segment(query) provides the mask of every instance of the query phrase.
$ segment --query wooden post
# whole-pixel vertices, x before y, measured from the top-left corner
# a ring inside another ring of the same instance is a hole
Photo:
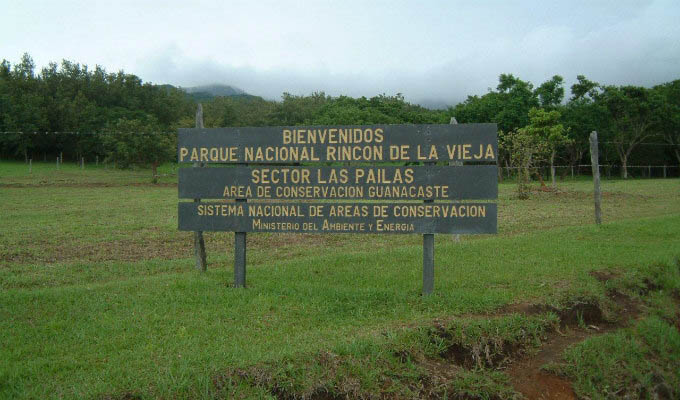
[[[207,271],[207,259],[204,239],[202,231],[194,231],[194,243],[195,265],[196,269],[203,272]],[[204,129],[203,118],[202,104],[199,102],[197,109],[195,123],[196,128]],[[202,163],[198,162],[194,162],[192,167],[203,167]],[[194,199],[194,202],[199,202],[201,199]]]
[[[571,177],[573,181],[574,178],[574,168],[572,164],[571,169]]]
[[[84,169],[84,157],[81,157],[81,169]]]
[[[449,165],[459,166],[462,166],[464,162],[460,161],[451,161],[450,160]],[[456,242],[460,242],[460,234],[454,234],[452,239]],[[455,125],[458,124],[458,123],[455,117],[451,117],[450,122],[451,125]]]
[[[246,288],[246,232],[235,232],[234,241],[234,287],[239,288]],[[237,203],[241,202],[245,203],[247,199],[236,199]]]
[[[599,168],[598,153],[598,147],[597,132],[593,131],[590,135],[590,146],[591,158],[592,170],[594,185],[595,220],[596,224],[601,224],[601,201],[600,178]]]
[[[98,155],[96,155],[96,166],[98,166],[99,158],[98,160]]]
[[[32,159],[33,158],[29,159],[29,174],[32,174]]]
[[[664,179],[667,178],[667,172],[666,165],[664,165],[663,168],[663,177]]]
[[[56,167],[58,171],[59,169],[59,158],[57,155],[56,162]]]
[[[423,286],[422,290],[423,296],[429,295],[433,292],[434,286],[434,234],[423,234]],[[435,162],[426,162],[425,166],[435,165]],[[424,203],[432,203],[435,201],[430,199],[431,200],[424,200]]]
[[[648,178],[652,179],[650,178],[652,178],[651,171],[651,165],[649,165],[648,168]]]

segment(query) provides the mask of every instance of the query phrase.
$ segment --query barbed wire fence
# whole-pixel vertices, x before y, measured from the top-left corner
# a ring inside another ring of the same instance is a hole
[[[134,132],[128,132],[109,130],[93,131],[0,131],[0,159],[15,159],[23,153],[25,163],[29,166],[29,173],[33,171],[33,161],[54,164],[56,169],[60,169],[64,164],[69,162],[84,170],[86,165],[100,167],[105,169],[117,167],[117,159],[108,157],[104,144],[100,139],[107,137],[128,135]],[[171,136],[176,137],[177,131],[141,131],[133,134],[138,136]],[[176,176],[177,165],[173,164],[172,169],[173,173],[156,175],[157,177]]]
[[[84,170],[86,164],[106,168],[112,167],[116,169],[116,161],[107,159],[103,148],[97,143],[86,143],[90,147],[100,147],[99,152],[92,149],[86,154],[77,148],[66,151],[64,144],[73,139],[112,136],[131,133],[127,132],[105,130],[97,131],[0,131],[0,151],[3,150],[4,142],[10,138],[18,142],[17,136],[23,136],[22,140],[40,138],[53,140],[62,139],[61,143],[53,144],[49,150],[40,148],[45,147],[45,143],[23,143],[24,158],[30,172],[34,160],[53,163],[58,170],[66,158]],[[663,165],[627,165],[627,169],[629,178],[675,178],[680,177],[680,166],[671,164]],[[592,174],[590,164],[575,164],[573,165],[555,165],[557,180],[575,179]],[[617,179],[621,176],[622,166],[618,164],[600,164],[600,169],[603,179]],[[515,179],[519,167],[505,166],[499,165],[499,181]],[[550,179],[550,166],[546,165],[531,168],[546,181]],[[175,136],[177,131],[152,131],[148,132],[135,132],[136,135],[146,135],[153,136],[158,135]],[[655,142],[638,143],[638,146],[678,147],[678,144]],[[616,145],[620,142],[602,141],[601,144]],[[172,174],[164,174],[158,176],[176,176],[176,165]],[[11,158],[10,154],[0,154],[5,158]]]
[[[627,165],[628,174],[628,178],[675,178],[680,177],[680,166],[676,165]],[[554,166],[556,173],[556,180],[561,181],[570,179],[572,180],[587,176],[592,176],[591,168],[591,164],[580,164],[576,165],[564,165]],[[616,179],[620,178],[623,167],[618,164],[600,164],[600,170],[602,179]],[[516,172],[520,167],[515,167],[499,166],[502,176],[501,180],[512,180],[516,178]],[[531,169],[541,175],[546,182],[550,180],[550,166],[542,166],[540,167],[532,167]]]

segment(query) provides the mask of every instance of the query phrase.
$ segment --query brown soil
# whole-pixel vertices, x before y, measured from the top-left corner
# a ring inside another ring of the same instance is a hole
[[[455,345],[450,346],[440,355],[442,359],[413,355],[405,351],[394,353],[404,362],[415,362],[427,371],[420,382],[421,386],[417,390],[423,398],[437,398],[437,389],[453,379],[464,369],[485,368],[504,369],[514,389],[526,399],[553,400],[576,399],[571,383],[566,379],[541,369],[546,365],[560,362],[565,349],[588,338],[609,332],[627,325],[630,320],[638,317],[641,309],[632,298],[618,292],[611,292],[608,297],[620,307],[616,310],[624,314],[617,322],[611,322],[605,319],[599,307],[586,301],[577,301],[563,309],[557,309],[541,304],[522,303],[506,306],[492,314],[464,317],[497,317],[514,313],[533,315],[550,311],[560,315],[560,325],[549,331],[543,339],[541,347],[535,352],[520,346],[504,345],[492,358],[476,356],[470,349]],[[301,394],[282,387],[266,368],[253,367],[233,371],[215,380],[215,385],[219,392],[225,385],[226,381],[243,380],[268,389],[273,396],[279,399],[299,398]],[[337,388],[337,393],[330,393],[326,387],[321,386],[311,393],[305,393],[302,398],[318,399],[359,398],[362,394],[358,381],[343,382],[343,388]],[[336,374],[341,357],[330,353],[322,353],[317,360],[330,377]],[[451,337],[446,329],[448,318],[433,320],[429,334],[443,338]],[[613,278],[616,273],[599,271],[592,274],[603,281]],[[386,391],[379,398],[395,398]],[[385,377],[387,383],[390,377]]]
[[[514,388],[528,399],[553,400],[576,399],[571,383],[563,378],[541,369],[547,364],[559,362],[565,349],[590,337],[606,333],[625,326],[640,315],[640,308],[636,301],[617,291],[608,292],[608,296],[617,307],[620,319],[613,323],[605,320],[599,307],[592,304],[577,304],[565,310],[559,311],[561,329],[551,333],[536,353],[518,360],[512,364],[506,372],[510,377]],[[601,282],[616,278],[618,274],[614,271],[594,271],[590,274]],[[535,313],[536,309],[546,311],[544,306],[528,305],[524,304],[516,307],[525,310],[529,313]]]
[[[510,377],[515,389],[528,399],[555,400],[576,399],[570,382],[551,373],[543,371],[541,367],[547,364],[559,361],[564,350],[568,347],[602,331],[590,330],[570,330],[563,334],[556,333],[544,342],[537,353],[513,363],[506,372]]]
[[[618,278],[621,274],[617,272],[612,270],[602,270],[600,271],[592,271],[591,270],[590,275],[596,279],[601,282],[604,282]]]
[[[21,249],[8,249],[0,253],[0,262],[20,264],[39,263],[51,264],[55,263],[74,262],[135,261],[155,259],[163,259],[168,260],[185,258],[193,256],[193,241],[191,232],[172,232],[160,234],[152,229],[135,232],[136,239],[127,239],[85,243],[75,240],[33,242]],[[284,259],[300,251],[301,247],[318,247],[332,245],[339,239],[331,235],[311,234],[260,234],[248,236],[247,246],[252,249],[266,248],[271,250],[276,258]],[[233,235],[215,234],[204,234],[208,255],[220,253],[232,248]]]

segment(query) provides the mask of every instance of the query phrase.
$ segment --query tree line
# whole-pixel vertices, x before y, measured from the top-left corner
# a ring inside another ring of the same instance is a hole
[[[537,87],[511,74],[501,74],[496,88],[482,95],[468,96],[466,100],[447,109],[432,110],[407,102],[401,94],[354,98],[346,96],[331,97],[322,92],[299,97],[285,92],[279,102],[255,96],[216,97],[203,100],[205,127],[252,126],[383,124],[415,124],[448,123],[453,116],[459,123],[494,122],[498,124],[500,146],[499,165],[514,166],[529,173],[534,166],[562,164],[579,165],[588,157],[588,136],[593,129],[599,133],[601,156],[606,162],[621,165],[622,176],[627,177],[627,166],[632,164],[661,165],[680,163],[680,79],[652,87],[602,85],[579,75],[571,90],[571,98],[565,99],[564,79],[557,75]],[[0,156],[25,159],[65,153],[68,158],[100,156],[112,160],[122,167],[134,164],[156,165],[175,158],[176,128],[195,126],[196,100],[180,88],[143,82],[138,76],[122,72],[110,73],[98,65],[94,68],[64,60],[60,65],[52,63],[38,72],[30,55],[26,54],[15,65],[4,59],[0,65]]]

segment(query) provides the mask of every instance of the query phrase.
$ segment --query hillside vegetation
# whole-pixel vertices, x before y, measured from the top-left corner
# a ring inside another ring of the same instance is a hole
[[[216,85],[192,88],[190,93],[170,85],[154,85],[126,72],[109,73],[100,65],[93,68],[68,61],[53,63],[37,72],[30,55],[25,55],[18,64],[4,60],[0,64],[0,156],[39,160],[53,159],[61,155],[68,159],[94,159],[98,157],[118,160],[117,165],[124,167],[130,164],[149,165],[174,159],[174,136],[178,127],[194,127],[197,100],[204,102],[205,127],[251,126],[449,123],[454,116],[459,123],[493,122],[498,124],[501,149],[499,162],[501,166],[513,166],[512,152],[505,146],[507,138],[529,126],[531,109],[537,117],[548,114],[551,126],[563,132],[562,139],[555,141],[546,136],[536,138],[552,147],[550,154],[538,160],[537,165],[575,165],[588,162],[588,135],[594,130],[599,133],[602,164],[618,164],[622,176],[627,177],[627,165],[679,165],[680,159],[680,79],[652,87],[602,85],[579,75],[571,90],[572,97],[566,100],[563,78],[557,75],[537,86],[511,74],[500,74],[496,88],[483,95],[471,95],[463,102],[442,110],[432,110],[407,102],[401,94],[354,98],[343,96],[333,97],[320,92],[302,96],[284,93],[280,101],[266,100],[226,85]],[[169,136],[168,140],[140,141],[128,133]],[[157,160],[146,157],[149,151],[159,152]]]

